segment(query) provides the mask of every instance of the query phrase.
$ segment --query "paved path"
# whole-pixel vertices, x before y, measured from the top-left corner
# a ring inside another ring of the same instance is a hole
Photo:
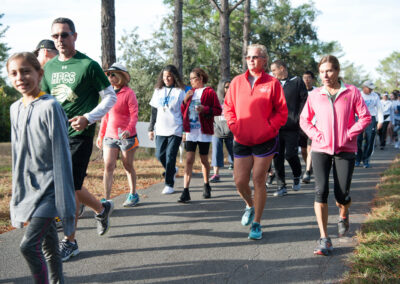
[[[338,239],[337,234],[337,209],[334,205],[333,192],[329,196],[329,231],[335,248],[333,255],[328,257],[314,256],[313,251],[319,234],[313,211],[313,183],[302,187],[301,191],[297,192],[290,191],[286,197],[275,197],[269,192],[262,223],[263,229],[263,240],[253,241],[247,239],[249,229],[240,224],[244,204],[236,193],[231,171],[226,169],[222,171],[222,182],[213,185],[212,198],[207,201],[202,198],[202,184],[200,174],[195,175],[192,181],[191,193],[192,201],[189,205],[176,203],[180,193],[164,196],[160,194],[163,186],[158,184],[140,192],[142,197],[140,206],[133,208],[122,208],[123,196],[114,199],[116,207],[111,220],[112,227],[104,237],[97,236],[95,222],[89,209],[79,223],[77,237],[81,254],[64,263],[64,268],[66,283],[337,283],[346,269],[345,260],[352,252],[355,242],[351,237],[364,219],[369,208],[379,176],[388,166],[398,151],[392,148],[383,151],[377,149],[370,169],[356,168],[352,184],[351,231],[350,237]],[[15,230],[10,232],[0,235],[0,283],[32,283],[27,266],[18,249],[24,230]],[[177,188],[180,192],[182,188],[182,178],[177,178]]]

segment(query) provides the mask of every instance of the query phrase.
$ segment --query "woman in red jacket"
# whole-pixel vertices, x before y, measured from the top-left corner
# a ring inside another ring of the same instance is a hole
[[[208,80],[208,76],[205,71],[199,68],[194,68],[190,74],[190,81],[193,88],[187,92],[181,107],[183,118],[183,129],[186,134],[185,139],[186,158],[184,178],[184,189],[178,201],[184,203],[190,201],[189,187],[192,174],[193,165],[195,160],[195,152],[198,144],[204,182],[204,187],[203,198],[211,198],[211,189],[209,182],[210,165],[208,158],[209,147],[212,139],[214,116],[220,115],[222,111],[217,95],[211,87],[204,87]]]

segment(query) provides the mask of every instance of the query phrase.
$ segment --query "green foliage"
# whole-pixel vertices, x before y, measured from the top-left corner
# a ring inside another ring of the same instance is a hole
[[[265,45],[268,49],[272,60],[279,59],[286,61],[292,74],[300,75],[306,70],[317,71],[317,60],[324,54],[337,52],[341,50],[336,42],[322,42],[318,39],[315,27],[313,25],[317,12],[312,2],[300,6],[296,8],[291,7],[289,0],[259,0],[254,2],[251,13],[251,43],[260,43]],[[163,19],[159,29],[152,36],[152,40],[140,40],[137,34],[137,29],[125,34],[119,42],[119,48],[123,53],[121,60],[127,64],[132,76],[131,86],[137,95],[140,107],[139,119],[147,121],[150,116],[150,110],[149,103],[158,74],[162,67],[173,62],[173,34],[174,0],[164,0],[164,4],[170,8],[168,13]],[[220,64],[220,45],[219,12],[210,4],[209,0],[185,0],[183,7],[182,43],[183,47],[183,79],[188,85],[190,71],[196,67],[203,68],[209,75],[208,85],[216,89],[221,76],[219,68]],[[241,5],[230,14],[230,28],[231,78],[242,72],[242,63],[243,7]],[[230,1],[232,6],[237,1]]]
[[[4,68],[4,64],[6,60],[8,57],[8,52],[10,48],[8,47],[6,43],[0,42],[0,70]],[[0,39],[2,39],[5,35],[5,34],[8,29],[8,27],[2,28],[3,25],[0,21]],[[4,14],[0,14],[0,20],[3,18]]]
[[[353,63],[349,62],[344,62],[346,63],[341,64],[341,73],[343,77],[345,83],[354,85],[358,87],[361,87],[362,83],[369,78],[369,74],[365,74],[365,71],[364,71],[362,66],[358,66]]]
[[[164,64],[163,56],[156,46],[154,41],[140,41],[136,29],[129,33],[124,35],[118,43],[123,52],[121,59],[126,64],[131,76],[130,86],[134,91],[138,99],[139,111],[139,121],[150,121],[151,109],[149,103],[150,100],[154,91],[154,86],[156,82],[158,75]]]
[[[11,88],[7,87],[0,87],[0,130],[1,128],[0,135],[0,142],[9,142],[11,139],[11,134],[10,113],[10,107],[12,103],[16,101],[16,97],[15,96],[7,95],[6,91],[8,90],[12,90]]]
[[[380,91],[385,91],[390,92],[394,90],[399,90],[400,86],[400,52],[394,51],[393,53],[381,61],[377,71],[382,78],[376,82],[377,86]]]
[[[318,12],[312,3],[303,4],[295,8],[291,7],[290,0],[259,0],[257,3],[257,17],[253,19],[252,29],[254,33],[251,41],[263,44],[267,47],[270,57],[270,63],[275,60],[280,59],[287,63],[290,74],[301,75],[304,71],[310,70],[317,74],[318,60],[322,55],[336,53],[341,49],[337,42],[322,42],[318,39],[316,29],[312,24],[317,16]]]

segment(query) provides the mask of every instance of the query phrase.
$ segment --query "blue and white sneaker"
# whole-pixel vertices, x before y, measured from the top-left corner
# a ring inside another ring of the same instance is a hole
[[[254,240],[260,240],[262,238],[262,234],[261,225],[259,223],[255,222],[253,222],[251,226],[250,232],[248,238]]]
[[[127,198],[123,204],[123,207],[133,207],[139,203],[140,199],[139,200],[139,196],[136,192],[136,194],[133,194],[129,193]]]
[[[80,252],[78,248],[78,245],[76,240],[75,239],[75,243],[68,241],[70,240],[64,239],[61,242],[60,240],[59,246],[61,259],[63,262],[66,261],[73,256],[75,256],[79,254]]]
[[[246,226],[250,225],[253,221],[255,212],[254,211],[254,207],[247,207],[247,205],[244,213],[245,214],[243,214],[241,222],[243,226]]]

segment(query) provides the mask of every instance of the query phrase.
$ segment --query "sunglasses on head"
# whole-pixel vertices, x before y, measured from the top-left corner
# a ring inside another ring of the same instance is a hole
[[[72,32],[63,32],[59,34],[52,34],[51,37],[55,40],[59,39],[60,36],[63,40],[64,39],[75,33]]]

